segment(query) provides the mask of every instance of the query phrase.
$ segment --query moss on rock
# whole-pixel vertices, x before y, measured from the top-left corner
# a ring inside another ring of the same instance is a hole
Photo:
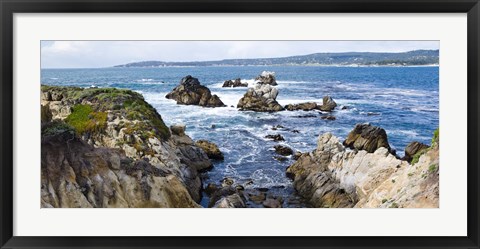
[[[107,121],[107,114],[111,113],[117,116],[122,116],[131,121],[139,121],[143,123],[137,132],[144,133],[147,131],[154,134],[143,134],[145,135],[158,137],[167,140],[170,136],[170,131],[163,121],[161,115],[157,112],[155,108],[146,102],[141,94],[126,89],[106,88],[88,88],[52,86],[42,85],[41,88],[44,100],[51,101],[60,100],[72,104],[74,107],[71,115],[67,118],[67,122],[74,127],[79,134],[92,131],[97,132],[101,130],[103,126]]]

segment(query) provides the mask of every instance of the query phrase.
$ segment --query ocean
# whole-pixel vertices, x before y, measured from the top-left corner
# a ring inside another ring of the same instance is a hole
[[[124,88],[134,90],[144,95],[146,101],[156,108],[167,125],[182,123],[187,125],[186,133],[195,140],[205,139],[217,144],[225,156],[225,160],[215,162],[213,169],[202,176],[204,185],[213,182],[218,183],[227,176],[240,184],[251,183],[245,188],[268,188],[276,195],[282,196],[286,199],[284,207],[302,207],[307,204],[297,200],[290,180],[285,175],[285,168],[293,163],[293,159],[276,161],[273,145],[280,144],[302,152],[312,151],[316,146],[317,136],[329,131],[343,140],[357,123],[370,123],[386,130],[391,147],[397,150],[397,154],[402,156],[405,147],[413,140],[429,144],[434,130],[439,126],[439,67],[325,67],[303,66],[220,66],[213,67],[114,68],[82,69],[41,69],[41,84],[51,85],[87,87],[91,86]],[[273,113],[259,113],[248,111],[238,111],[236,105],[247,89],[243,87],[235,88],[221,88],[224,81],[239,78],[244,82],[254,83],[254,78],[263,71],[275,71],[278,84],[279,94],[276,100],[282,105],[312,101],[321,103],[323,96],[330,95],[339,105],[332,114],[337,120],[322,120],[318,112],[288,111]],[[227,107],[213,108],[179,105],[164,96],[180,83],[180,79],[188,74],[196,77],[225,103]],[[286,141],[275,142],[265,138],[266,134],[281,134]],[[209,202],[206,196],[201,204],[205,206]],[[271,128],[278,125],[285,127],[275,130]],[[255,203],[249,203],[253,208]]]

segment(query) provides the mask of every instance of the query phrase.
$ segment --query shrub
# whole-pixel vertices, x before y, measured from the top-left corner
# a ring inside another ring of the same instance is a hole
[[[435,144],[436,146],[439,142],[439,128],[437,128],[434,132],[434,134],[432,138],[431,145],[432,143],[432,148]]]
[[[94,133],[101,132],[106,128],[107,120],[107,112],[94,112],[92,107],[89,105],[78,104],[80,105],[75,105],[72,109],[72,113],[64,120],[74,128],[77,134]]]
[[[42,136],[52,136],[64,133],[68,133],[67,132],[73,135],[74,133],[74,128],[65,123],[61,121],[54,121],[50,122],[43,127],[42,128],[42,133],[41,131]]]

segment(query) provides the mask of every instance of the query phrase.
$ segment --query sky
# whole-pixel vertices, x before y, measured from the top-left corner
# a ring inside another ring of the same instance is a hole
[[[134,62],[153,60],[181,62],[231,59],[264,58],[282,57],[327,52],[403,52],[421,49],[439,49],[439,41],[41,41],[41,68],[90,68],[107,67]]]

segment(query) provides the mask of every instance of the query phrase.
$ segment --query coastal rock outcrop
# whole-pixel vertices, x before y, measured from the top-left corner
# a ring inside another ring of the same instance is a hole
[[[185,125],[174,125],[170,129],[166,126],[158,112],[137,93],[129,90],[109,88],[87,88],[42,86],[42,109],[46,118],[50,118],[52,122],[62,122],[66,126],[72,128],[80,139],[97,148],[104,147],[108,148],[121,149],[126,157],[135,160],[144,160],[156,168],[170,173],[187,189],[189,194],[194,201],[199,202],[201,198],[201,181],[198,172],[211,168],[212,163],[205,152],[200,148],[196,146],[192,139],[185,134]],[[52,96],[57,96],[54,101]]]
[[[327,112],[330,112],[334,110],[337,105],[335,101],[329,96],[324,96],[322,100],[322,105],[320,105],[315,102],[307,102],[295,104],[289,104],[285,106],[285,109],[289,111],[294,111],[301,110],[306,111],[319,110]]]
[[[242,83],[240,78],[235,79],[234,81],[230,80],[225,81],[223,85],[221,86],[224,87],[248,87],[248,83]]]
[[[325,96],[324,95],[322,105],[318,107],[321,111],[325,111],[329,112],[333,110],[337,105],[335,101],[329,96]]]
[[[414,141],[407,145],[407,146],[405,149],[405,154],[402,160],[407,160],[405,161],[411,162],[415,155],[423,150],[425,150],[429,148],[429,146],[425,144],[418,142]]]
[[[207,107],[221,107],[226,106],[220,99],[217,95],[212,95],[210,90],[206,87],[200,84],[197,78],[188,75],[182,79],[177,87],[176,87],[169,93],[165,97],[168,99],[172,99],[178,102],[176,104],[193,105],[197,105]]]
[[[248,89],[246,94],[240,99],[236,107],[241,109],[239,110],[249,110],[261,112],[275,112],[285,110],[276,100],[276,96],[277,98],[279,92],[277,88],[273,87],[271,84],[263,83],[257,83],[254,87]]]
[[[302,154],[296,162],[287,168],[287,174],[294,179],[294,188],[315,207],[382,207],[389,208],[401,207],[410,208],[414,207],[433,208],[439,206],[438,157],[438,143],[428,149],[419,157],[419,161],[413,166],[404,161],[398,159],[390,153],[386,147],[380,147],[371,153],[364,150],[350,150],[344,147],[338,138],[327,132],[318,138],[317,148],[309,153]]]
[[[392,153],[392,151],[389,145],[387,135],[384,129],[367,123],[363,124],[357,124],[353,130],[349,133],[346,139],[342,144],[348,148],[360,150],[365,150],[370,153],[375,152],[378,148],[383,147]]]
[[[285,109],[289,111],[294,111],[299,110],[308,111],[315,110],[319,109],[319,105],[316,104],[318,103],[312,102],[304,102],[306,103],[293,104],[289,104],[285,106]]]
[[[267,71],[263,71],[260,75],[255,78],[255,81],[260,84],[266,84],[274,86],[278,85],[276,81],[275,74],[274,72]]]
[[[200,207],[191,197],[182,180],[167,169],[155,167],[146,160],[128,158],[120,149],[102,148],[95,148],[80,139],[71,127],[62,122],[54,122],[45,126],[42,130],[41,171],[41,207],[46,208],[134,208],[182,207],[187,208]]]
[[[203,150],[207,155],[210,159],[221,160],[225,159],[223,154],[220,150],[217,145],[213,143],[206,140],[199,140],[195,142],[195,145]]]

